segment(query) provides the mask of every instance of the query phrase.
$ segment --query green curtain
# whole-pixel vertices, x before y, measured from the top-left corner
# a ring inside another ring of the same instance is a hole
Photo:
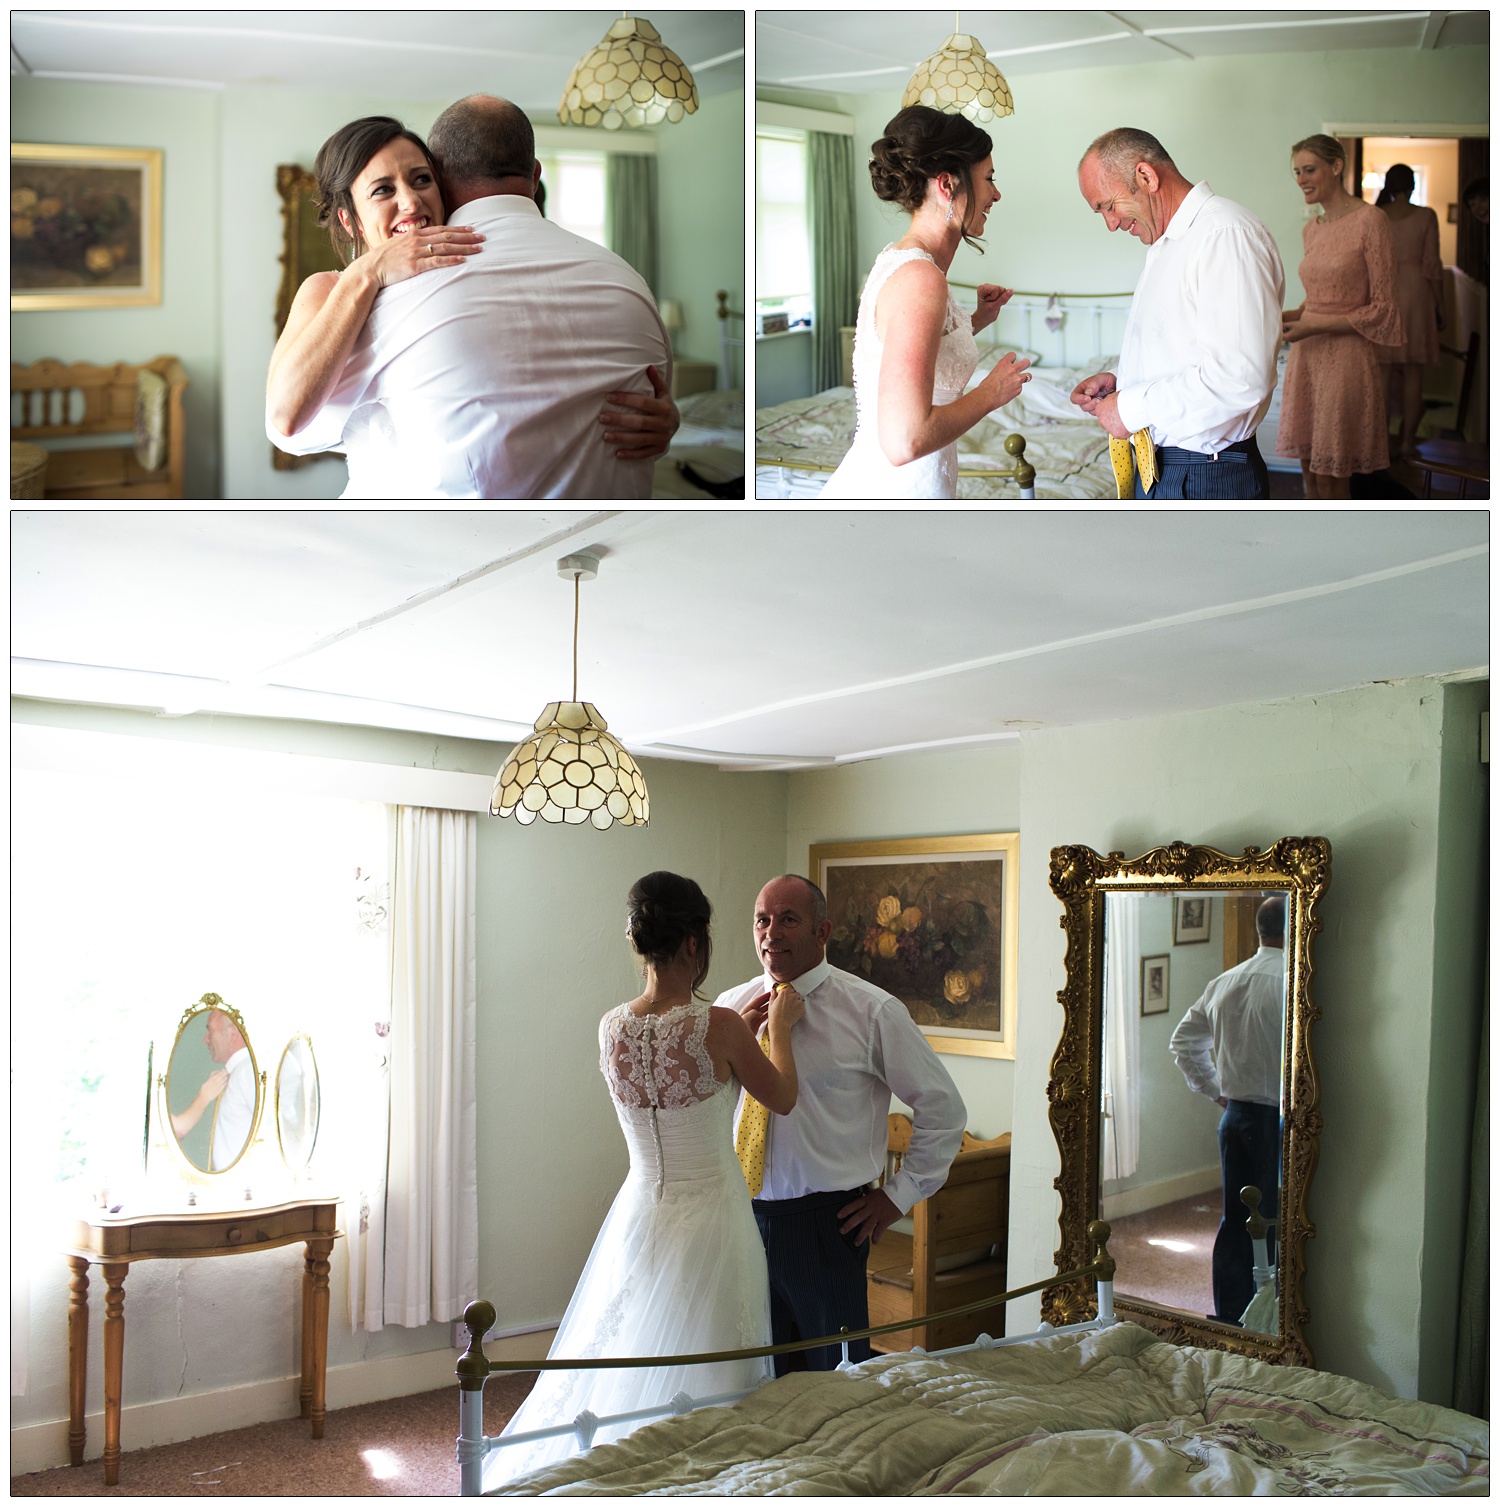
[[[853,325],[857,311],[859,291],[855,238],[855,215],[852,137],[842,134],[809,132],[808,153],[813,294],[813,370],[815,391],[838,385],[842,382],[840,326]]]
[[[605,227],[607,246],[638,271],[656,296],[658,292],[657,225],[658,219],[657,163],[654,155],[609,152],[606,161]]]
[[[1486,1000],[1477,1064],[1476,1102],[1473,1126],[1466,1245],[1461,1281],[1453,1408],[1488,1419],[1489,1327],[1488,1323],[1489,1229],[1488,1221],[1490,1128],[1488,1094],[1488,1004]]]

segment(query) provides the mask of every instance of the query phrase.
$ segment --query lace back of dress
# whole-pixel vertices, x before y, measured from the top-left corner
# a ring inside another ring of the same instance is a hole
[[[601,1067],[613,1097],[623,1105],[635,1108],[677,1109],[711,1097],[721,1087],[704,1044],[709,1022],[709,1004],[696,1002],[656,1015],[636,1016],[623,1006],[606,1016],[601,1031]]]

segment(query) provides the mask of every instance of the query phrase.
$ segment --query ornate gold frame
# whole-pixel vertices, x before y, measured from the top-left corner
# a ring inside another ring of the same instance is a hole
[[[164,152],[160,149],[103,147],[12,142],[11,149],[13,175],[17,161],[51,162],[63,164],[138,167],[142,174],[141,253],[142,285],[138,287],[102,287],[71,292],[12,291],[11,312],[93,309],[158,305],[162,304],[162,172]]]
[[[206,1183],[223,1176],[241,1164],[257,1140],[266,1102],[266,1084],[241,1013],[210,991],[184,1010],[174,1031],[172,1049],[168,1057],[167,1071],[157,1076],[158,1114],[162,1137],[176,1158],[180,1169],[191,1181]],[[228,1016],[240,1031],[250,1058],[257,1096],[251,1124],[244,1146],[234,1162],[216,1171],[200,1168],[187,1157],[172,1127],[169,1088],[172,1058],[183,1031],[193,1018],[206,1010],[217,1010]]]
[[[1252,846],[1236,857],[1212,848],[1175,842],[1128,861],[1120,851],[1103,856],[1083,846],[1057,847],[1051,851],[1050,885],[1063,904],[1067,982],[1058,995],[1065,1021],[1048,1082],[1049,1112],[1062,1166],[1055,1184],[1061,1198],[1058,1270],[1072,1270],[1093,1252],[1087,1229],[1099,1209],[1100,1098],[1105,898],[1110,891],[1282,889],[1289,891],[1286,940],[1288,979],[1279,1250],[1280,1292],[1278,1334],[1262,1335],[1115,1294],[1115,1311],[1170,1340],[1241,1353],[1269,1362],[1313,1366],[1313,1357],[1304,1332],[1309,1317],[1304,1296],[1305,1242],[1316,1233],[1305,1208],[1321,1132],[1318,1082],[1310,1031],[1321,1013],[1311,1000],[1312,940],[1323,927],[1316,908],[1330,881],[1331,849],[1325,837],[1284,837],[1262,852]],[[1043,1294],[1042,1317],[1054,1324],[1077,1322],[1093,1315],[1093,1297],[1056,1286]]]
[[[892,857],[997,851],[1005,855],[1002,903],[1002,1028],[999,1041],[988,1036],[952,1036],[935,1034],[923,1027],[924,1034],[934,1051],[947,1054],[1015,1060],[1018,978],[1019,834],[1015,832],[817,844],[810,846],[809,877],[826,892],[825,867],[827,859],[857,857]]]

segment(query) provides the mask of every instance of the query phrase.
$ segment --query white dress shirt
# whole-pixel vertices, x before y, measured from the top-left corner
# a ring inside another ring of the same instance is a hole
[[[229,1076],[229,1081],[219,1098],[212,1130],[211,1163],[212,1170],[218,1171],[232,1164],[245,1148],[252,1125],[256,1100],[256,1080],[248,1047],[241,1047],[223,1065]]]
[[[1252,435],[1268,409],[1275,385],[1285,285],[1281,260],[1274,240],[1258,218],[1234,202],[1213,194],[1207,182],[1200,182],[1186,195],[1163,234],[1147,249],[1145,264],[1131,303],[1116,376],[1119,418],[1133,432],[1149,427],[1154,443],[1213,454]]]
[[[1215,978],[1178,1024],[1169,1040],[1169,1049],[1190,1087],[1212,1099],[1237,1100],[1275,1106],[1280,1102],[1285,981],[1285,954],[1282,948],[1261,945],[1254,956]]]
[[[901,1169],[883,1188],[902,1214],[943,1185],[967,1123],[964,1103],[952,1080],[901,1001],[860,977],[831,966],[825,959],[791,983],[807,1004],[804,1016],[793,1028],[792,1043],[799,1083],[798,1103],[788,1115],[770,1115],[761,1199],[776,1200],[861,1188],[874,1182],[885,1166],[892,1092],[911,1107],[914,1131]],[[735,1010],[757,994],[771,991],[774,982],[766,976],[720,994],[715,1004]],[[742,1091],[735,1123],[745,1101]]]
[[[267,421],[267,436],[282,450],[302,455],[341,447],[349,457],[350,479],[344,498],[577,499],[644,499],[650,497],[653,461],[619,461],[599,419],[610,391],[651,392],[648,364],[670,382],[670,347],[651,292],[639,274],[617,255],[544,219],[531,199],[511,194],[479,198],[452,211],[449,223],[471,226],[486,237],[479,251],[459,266],[426,272],[380,290],[333,393],[306,428],[286,439]]]

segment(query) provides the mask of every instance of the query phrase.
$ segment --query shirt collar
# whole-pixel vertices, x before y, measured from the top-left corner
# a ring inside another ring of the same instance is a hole
[[[824,956],[818,963],[791,982],[791,987],[805,1000],[809,997],[810,993],[830,977],[833,967]],[[773,990],[776,982],[766,975],[764,981],[768,991]]]
[[[1178,207],[1162,236],[1162,240],[1185,235],[1200,211],[1213,196],[1213,191],[1207,181],[1196,183]]]
[[[224,1064],[225,1070],[232,1073],[240,1064],[249,1060],[249,1054],[247,1046],[236,1050]]]
[[[513,215],[542,218],[533,198],[518,194],[496,194],[473,199],[462,205],[456,207],[446,216],[449,224],[468,224],[471,219]]]

